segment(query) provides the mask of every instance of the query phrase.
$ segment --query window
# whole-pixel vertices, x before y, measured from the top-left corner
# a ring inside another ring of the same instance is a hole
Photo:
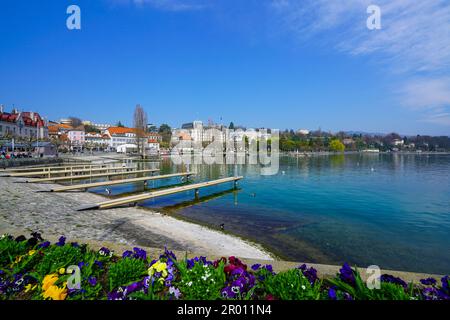
[[[3,130],[3,126],[1,124],[0,126],[0,132],[4,131]]]

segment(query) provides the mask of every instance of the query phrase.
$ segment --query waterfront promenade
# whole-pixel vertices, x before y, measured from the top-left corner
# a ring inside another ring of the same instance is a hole
[[[160,248],[165,246],[178,250],[213,255],[237,255],[242,257],[271,260],[271,256],[257,245],[233,236],[216,231],[203,226],[179,220],[169,216],[138,207],[113,208],[106,212],[90,211],[79,212],[75,209],[84,204],[104,201],[106,197],[84,192],[52,193],[44,193],[35,191],[48,190],[52,185],[18,183],[24,178],[0,178],[0,230],[13,232],[15,228],[22,230],[40,230],[45,237],[64,235],[69,238],[86,240],[107,241],[127,245],[135,245]]]

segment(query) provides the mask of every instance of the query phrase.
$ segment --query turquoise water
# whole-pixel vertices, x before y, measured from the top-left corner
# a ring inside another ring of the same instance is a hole
[[[223,222],[225,230],[257,241],[276,253],[289,260],[320,263],[340,263],[347,262],[361,266],[376,265],[385,268],[422,272],[450,273],[450,155],[400,155],[376,154],[362,155],[356,154],[300,158],[284,156],[280,159],[280,172],[273,176],[260,176],[256,166],[247,165],[237,166],[228,165],[196,166],[190,168],[199,173],[193,182],[230,176],[236,173],[245,177],[239,184],[239,190],[230,190],[232,183],[200,190],[200,199],[194,201],[193,191],[147,201],[141,205],[218,227]],[[111,187],[114,195],[143,191],[142,184]],[[187,168],[172,165],[169,159],[152,165],[161,168],[161,173],[177,172]],[[149,188],[158,188],[180,183],[180,178],[149,183]]]

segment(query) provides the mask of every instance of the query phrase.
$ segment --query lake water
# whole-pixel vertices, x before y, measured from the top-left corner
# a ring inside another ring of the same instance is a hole
[[[140,205],[216,227],[223,223],[226,231],[252,239],[286,259],[296,261],[334,264],[346,262],[364,267],[374,264],[384,268],[421,272],[450,273],[450,155],[353,154],[349,155],[315,156],[302,158],[281,156],[279,174],[271,176],[261,176],[257,167],[253,165],[197,165],[190,168],[198,173],[193,182],[204,181],[238,174],[244,176],[237,190],[232,190],[232,183],[200,190],[200,198],[196,201],[192,191],[146,201]],[[143,184],[139,184],[111,187],[114,196],[143,191]],[[179,172],[187,168],[174,165],[168,159],[150,165],[161,168],[161,174]],[[162,188],[182,183],[180,178],[150,182],[148,188]],[[104,189],[93,190],[104,194]]]

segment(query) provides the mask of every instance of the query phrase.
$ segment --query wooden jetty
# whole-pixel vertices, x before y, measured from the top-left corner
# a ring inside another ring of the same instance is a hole
[[[49,178],[56,175],[68,174],[72,175],[82,173],[92,173],[105,171],[107,172],[111,171],[124,170],[130,170],[135,169],[134,167],[108,166],[109,167],[95,168],[86,168],[72,169],[74,168],[64,170],[54,171],[39,171],[31,172],[15,173],[11,173],[5,176],[14,177],[32,177],[45,176]]]
[[[241,176],[236,177],[231,177],[188,185],[179,187],[172,188],[130,196],[115,199],[102,202],[96,204],[92,204],[81,207],[76,210],[79,211],[97,209],[105,209],[127,204],[131,204],[136,205],[136,203],[153,198],[169,195],[182,192],[191,190],[195,190],[195,196],[198,197],[199,189],[207,187],[221,184],[229,182],[234,182],[234,187],[236,187],[237,181],[244,178]]]
[[[96,168],[110,166],[110,163],[107,163],[103,164],[83,164],[67,165],[43,167],[25,167],[9,168],[2,170],[0,170],[0,172],[14,173],[25,172],[46,172],[56,170],[62,170],[79,169]]]
[[[83,175],[79,175],[59,177],[41,178],[36,178],[24,181],[30,183],[35,183],[48,182],[55,181],[53,182],[59,181],[78,180],[95,178],[100,177],[127,175],[142,173],[152,173],[160,170],[158,169],[147,169],[143,170],[131,170],[115,172],[111,172],[95,174]]]
[[[180,173],[170,174],[164,175],[150,176],[135,178],[117,180],[113,180],[93,183],[82,184],[58,187],[48,190],[48,192],[61,192],[84,189],[85,190],[96,187],[116,185],[125,184],[143,181],[147,181],[165,179],[176,177],[188,177],[195,174],[195,172],[188,172],[184,173]]]

